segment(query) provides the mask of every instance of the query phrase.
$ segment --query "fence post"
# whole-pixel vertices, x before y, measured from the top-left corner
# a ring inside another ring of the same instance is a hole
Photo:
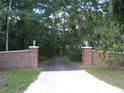
[[[82,47],[82,64],[86,66],[91,66],[92,64],[92,47]]]
[[[29,63],[32,69],[33,68],[37,68],[38,66],[38,48],[40,47],[36,46],[29,46]]]

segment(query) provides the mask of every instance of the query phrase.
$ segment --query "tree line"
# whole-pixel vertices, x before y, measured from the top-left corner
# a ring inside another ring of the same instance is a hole
[[[124,33],[124,28],[123,27],[124,21],[123,17],[124,13],[124,1],[122,0],[0,0],[0,51],[17,50],[27,49],[29,45],[32,45],[33,40],[36,40],[36,44],[40,47],[40,53],[46,57],[49,57],[59,55],[66,55],[74,59],[77,57],[80,57],[81,54],[80,47],[85,46],[85,41],[87,41],[89,46],[91,46],[95,49],[105,50],[116,51],[122,51],[122,39],[121,37]]]

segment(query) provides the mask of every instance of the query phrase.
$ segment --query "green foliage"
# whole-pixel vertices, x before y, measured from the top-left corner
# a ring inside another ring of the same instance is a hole
[[[81,50],[78,48],[69,48],[69,50],[67,52],[67,57],[72,61],[76,62],[80,62],[81,60]]]
[[[39,56],[39,61],[41,62],[49,59],[49,57],[45,56]]]
[[[121,51],[122,47],[121,46],[121,41],[122,43],[121,38],[121,31],[123,30],[123,26],[118,23],[117,24],[114,20],[113,22],[108,22],[103,26],[102,26],[97,29],[97,33],[99,34],[101,39],[100,38],[101,42],[100,44],[102,44],[98,47],[105,51]]]
[[[99,54],[99,58],[103,63],[106,59],[105,52],[103,51],[102,50]]]
[[[124,1],[122,0],[113,0],[113,11],[115,16],[117,20],[123,24],[124,24],[124,18],[123,20],[124,10]]]
[[[108,55],[108,59],[107,57],[106,61],[111,68],[113,62],[115,62],[120,61],[115,59],[117,58],[116,54],[111,53]]]
[[[75,47],[83,45],[84,47],[84,40],[87,40],[90,46],[104,50],[113,50],[120,51],[122,50],[121,43],[122,43],[120,38],[122,33],[123,33],[123,28],[119,22],[115,21],[108,21],[108,1],[99,2],[99,0],[72,0],[68,1],[62,0],[12,0],[11,10],[7,9],[9,1],[10,0],[1,0],[0,3],[0,49],[1,51],[5,50],[5,43],[6,41],[5,36],[6,38],[7,19],[6,21],[7,16],[11,17],[10,21],[9,34],[9,50],[14,50],[27,49],[29,45],[32,45],[32,41],[36,39],[36,43],[40,48],[40,55],[46,57],[50,57],[58,55],[64,55],[68,53],[68,55],[72,55],[77,57],[73,59],[78,59],[78,54],[80,58],[80,53],[78,49],[75,49],[71,48],[72,50],[70,51],[66,51],[66,46],[75,46]]]

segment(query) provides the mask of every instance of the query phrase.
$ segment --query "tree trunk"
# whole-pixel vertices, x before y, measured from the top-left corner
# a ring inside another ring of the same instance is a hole
[[[111,18],[113,14],[113,7],[112,0],[109,0],[109,17]]]
[[[8,51],[8,46],[9,40],[8,42],[9,38],[9,29],[10,19],[9,14],[8,12],[7,19],[7,24],[6,37],[6,51]],[[9,1],[8,10],[12,10],[11,9],[12,0]]]

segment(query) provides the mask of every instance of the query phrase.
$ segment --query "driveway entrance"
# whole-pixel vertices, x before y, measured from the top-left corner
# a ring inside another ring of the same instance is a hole
[[[84,70],[82,70],[75,66],[69,63],[67,59],[61,57],[57,57],[52,60],[51,63],[44,67],[44,71],[40,73],[37,80],[30,85],[24,93],[124,93],[124,91],[118,88],[108,84],[96,78],[90,74],[88,73]]]

